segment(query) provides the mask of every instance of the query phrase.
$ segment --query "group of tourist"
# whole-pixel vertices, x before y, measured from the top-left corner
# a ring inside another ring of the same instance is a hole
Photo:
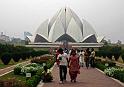
[[[83,51],[83,50],[79,53],[80,57],[80,65],[83,66],[85,65],[87,68],[88,70],[89,65],[94,68],[95,67],[94,60],[95,56],[95,52],[93,48],[92,48],[90,52],[88,47],[87,49]]]
[[[62,83],[66,82],[67,67],[68,68],[69,68],[70,81],[72,82],[76,82],[77,74],[80,74],[80,67],[85,65],[87,68],[87,70],[90,64],[91,67],[95,67],[94,64],[95,52],[93,48],[92,48],[90,52],[88,47],[87,49],[83,51],[83,50],[79,52],[79,51],[72,49],[70,51],[66,50],[68,49],[64,50],[61,48],[59,50],[58,48],[56,55],[57,59],[56,60],[57,64],[59,67],[59,73],[60,79],[60,83]]]

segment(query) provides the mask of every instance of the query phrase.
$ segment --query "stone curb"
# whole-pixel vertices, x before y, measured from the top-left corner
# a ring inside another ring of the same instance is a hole
[[[114,78],[107,76],[110,78],[121,85],[124,86],[124,83]],[[95,69],[97,70],[103,74],[105,74],[103,71],[97,68]]]

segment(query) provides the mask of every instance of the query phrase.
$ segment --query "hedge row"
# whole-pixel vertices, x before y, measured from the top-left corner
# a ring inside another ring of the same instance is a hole
[[[124,50],[122,50],[122,48],[118,46],[104,46],[100,48],[99,47],[99,51],[96,51],[96,56],[103,57],[104,58],[109,57],[107,58],[112,59],[112,57],[113,55],[116,61],[119,59],[120,55],[121,56],[124,62]]]
[[[33,51],[33,48],[29,48],[22,46],[17,46],[6,44],[7,45],[0,44],[0,56],[4,53],[13,53],[22,52],[26,52]]]
[[[115,71],[114,76],[112,76],[116,79],[121,80],[119,81],[124,82],[124,71]]]
[[[7,65],[10,61],[12,59],[16,62],[18,62],[20,59],[25,60],[26,60],[26,58],[38,56],[45,54],[48,54],[50,52],[46,51],[28,51],[26,52],[20,52],[10,53],[6,52],[8,53],[4,53],[1,55],[1,59],[4,64]]]
[[[95,62],[95,66],[101,70],[104,71],[104,69],[108,68],[109,67],[115,67],[116,65],[117,64],[111,61],[103,61],[100,59],[96,59]]]

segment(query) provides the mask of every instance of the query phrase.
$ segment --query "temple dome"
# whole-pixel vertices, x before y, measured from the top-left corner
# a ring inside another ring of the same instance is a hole
[[[48,19],[43,22],[38,28],[35,34],[31,37],[28,38],[32,41],[31,42],[37,43],[48,42],[64,42],[62,41],[75,42],[90,43],[94,43],[101,42],[99,41],[103,39],[101,37],[98,42],[97,39],[99,38],[91,25],[84,19],[80,20],[78,16],[69,8],[66,8],[68,7],[60,9],[49,21]],[[34,39],[31,38],[34,37]]]

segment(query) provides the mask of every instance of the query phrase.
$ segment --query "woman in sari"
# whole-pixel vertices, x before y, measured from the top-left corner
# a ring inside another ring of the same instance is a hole
[[[72,50],[70,55],[69,62],[69,73],[71,80],[71,82],[76,82],[77,74],[79,74],[79,68],[80,70],[79,61],[79,57],[80,56],[76,55],[76,51],[74,50]]]

